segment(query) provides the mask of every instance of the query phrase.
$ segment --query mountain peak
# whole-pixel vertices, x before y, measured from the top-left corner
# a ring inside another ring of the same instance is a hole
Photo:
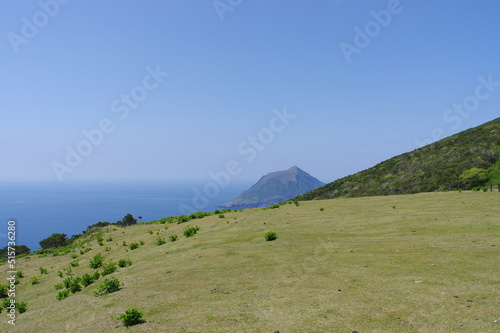
[[[249,189],[245,191],[239,196],[230,202],[221,207],[235,209],[254,207],[255,208],[264,207],[291,199],[299,195],[307,193],[326,184],[320,181],[296,166],[292,166],[291,168],[281,171],[272,172],[264,176],[255,184]]]

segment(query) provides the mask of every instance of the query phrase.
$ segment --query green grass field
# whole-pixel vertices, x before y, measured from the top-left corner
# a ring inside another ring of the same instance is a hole
[[[500,193],[451,192],[302,202],[265,210],[255,209],[226,213],[224,218],[215,215],[183,224],[159,224],[139,225],[123,228],[106,227],[103,245],[99,246],[95,240],[83,246],[93,248],[74,259],[69,255],[21,259],[16,267],[24,273],[17,288],[17,300],[29,303],[27,312],[17,315],[16,326],[10,325],[4,309],[0,321],[0,332],[275,332],[395,332],[500,332],[500,254]],[[89,266],[90,258],[101,252],[106,260],[130,259],[132,264],[59,301],[54,286],[64,280],[57,274],[76,260],[80,266],[71,268],[75,277],[94,272]],[[143,312],[144,323],[126,328],[115,318],[130,308],[137,308]],[[99,284],[107,277],[117,277],[123,285],[120,291],[97,297],[93,293]],[[183,228],[196,225],[201,229],[191,238],[183,237]],[[267,243],[264,237],[267,231],[277,232],[278,239]],[[130,243],[144,241],[144,245],[132,250],[122,242]],[[161,246],[153,245],[159,236],[168,242]],[[0,266],[0,276],[6,276],[7,266]],[[177,242],[167,241],[170,235],[179,235]],[[30,280],[39,275],[40,283],[31,285]],[[48,274],[40,275],[39,267],[48,268]]]

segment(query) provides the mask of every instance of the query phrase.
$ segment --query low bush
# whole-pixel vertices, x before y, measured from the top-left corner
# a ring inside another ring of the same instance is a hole
[[[93,269],[96,269],[102,266],[104,261],[104,256],[103,258],[101,254],[97,254],[92,258],[90,262],[89,267]]]
[[[48,274],[48,269],[43,267],[39,267],[40,273],[41,274]]]
[[[25,302],[21,302],[17,303],[17,308],[20,314],[21,314],[27,311],[27,303]]]
[[[197,225],[196,227],[186,227],[183,232],[184,236],[187,238],[194,236],[199,230],[200,229]]]
[[[265,236],[265,240],[268,241],[273,241],[277,239],[278,238],[276,232],[267,232]]]
[[[118,279],[116,278],[111,278],[103,281],[103,282],[94,293],[97,296],[99,296],[111,293],[119,290],[120,288],[120,283]]]
[[[132,308],[133,309],[128,309],[124,314],[120,315],[117,319],[122,321],[125,327],[126,326],[127,327],[142,323],[143,322],[142,318],[142,314],[138,309]]]
[[[134,250],[138,248],[140,245],[139,243],[133,242],[135,243],[131,243],[129,246],[130,250]]]
[[[113,262],[109,262],[109,263],[103,266],[103,269],[102,276],[108,275],[114,273],[117,269],[117,265]]]
[[[59,300],[62,300],[68,297],[69,296],[69,292],[71,291],[67,290],[64,290],[60,292],[59,292],[57,296],[55,297]]]
[[[169,241],[171,242],[175,242],[178,238],[178,236],[176,235],[172,235],[169,237]]]
[[[164,238],[157,238],[154,244],[158,246],[160,246],[166,244],[166,242]]]
[[[132,261],[130,260],[124,259],[120,259],[118,262],[118,266],[123,268],[124,267],[130,266],[132,263]]]

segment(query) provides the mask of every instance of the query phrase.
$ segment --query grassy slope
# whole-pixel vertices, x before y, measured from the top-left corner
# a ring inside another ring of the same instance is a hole
[[[327,199],[342,197],[356,197],[378,195],[406,194],[437,191],[464,188],[468,184],[460,184],[459,177],[464,171],[473,168],[490,169],[491,180],[496,184],[499,180],[500,170],[493,165],[500,160],[500,153],[498,149],[500,142],[500,117],[494,120],[477,127],[469,129],[416,150],[386,160],[368,169],[340,179],[298,197],[300,200]]]
[[[93,296],[94,284],[62,301],[57,301],[53,286],[63,280],[56,273],[72,261],[70,255],[23,260],[17,267],[26,274],[18,288],[18,301],[28,301],[28,312],[19,315],[15,328],[6,323],[5,311],[1,314],[0,332],[275,332],[378,332],[498,332],[500,323],[493,323],[499,316],[499,231],[499,192],[485,193],[454,192],[302,202],[299,206],[287,205],[271,210],[252,209],[226,214],[224,220],[215,215],[180,225],[141,225],[109,231],[104,237],[113,236],[113,242],[103,242],[112,248],[108,253],[93,240],[91,251],[77,258],[81,265],[73,269],[77,276],[93,271],[87,266],[90,258],[101,251],[107,259],[131,258],[133,265],[111,274],[125,284],[120,291],[101,297]],[[132,306],[143,310],[146,323],[126,329],[114,318]],[[188,240],[182,236],[183,227],[195,224],[201,227],[198,234]],[[179,241],[159,246],[152,245],[156,238],[179,234]],[[47,267],[50,274],[42,276],[40,284],[28,285],[31,277],[39,275],[39,266]],[[144,240],[146,245],[132,251],[121,245],[123,240],[130,242]],[[265,242],[264,235],[267,231],[277,231],[279,238],[273,242]],[[0,273],[3,277],[7,266],[0,266]]]

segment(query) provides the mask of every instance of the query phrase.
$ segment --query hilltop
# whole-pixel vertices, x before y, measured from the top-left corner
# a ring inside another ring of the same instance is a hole
[[[182,224],[169,223],[163,220],[126,226],[108,225],[88,233],[77,241],[69,251],[51,251],[18,259],[17,270],[23,272],[16,287],[16,301],[27,303],[27,312],[17,315],[16,326],[8,325],[4,309],[0,326],[1,332],[159,332],[176,333],[273,332],[277,330],[283,333],[306,332],[496,332],[498,328],[499,283],[497,258],[500,208],[497,193],[468,191],[394,196],[308,201],[282,205],[275,209],[250,209],[214,214]],[[90,262],[101,254],[105,265],[130,260],[131,266],[121,267],[61,301],[55,297],[65,289],[63,281],[105,270],[89,268]],[[115,318],[130,308],[138,308],[143,314],[144,323],[127,328]],[[121,285],[119,291],[96,297],[94,293],[107,278],[117,278]],[[193,237],[186,238],[182,231],[197,225],[199,229]],[[266,242],[264,236],[269,231],[277,232],[278,240]],[[8,266],[0,267],[0,276],[7,276]],[[168,240],[174,235],[179,237],[174,243]]]
[[[237,209],[267,207],[293,198],[297,196],[311,191],[326,184],[320,181],[296,166],[294,166],[287,170],[272,172],[262,177],[257,183],[230,202],[220,207],[224,208]]]
[[[491,183],[495,185],[500,184],[500,117],[492,121],[477,127],[469,129],[416,150],[391,158],[368,169],[337,180],[313,191],[297,197],[301,200],[323,199],[343,197],[356,197],[380,195],[406,194],[459,189],[469,189],[476,186],[483,186]]]

